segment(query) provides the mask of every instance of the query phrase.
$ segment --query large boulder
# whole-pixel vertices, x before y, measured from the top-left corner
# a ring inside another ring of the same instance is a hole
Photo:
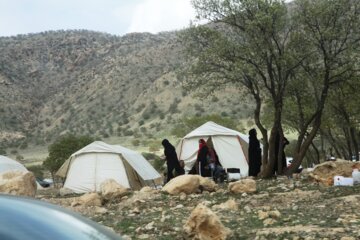
[[[101,194],[104,199],[108,201],[111,200],[118,200],[128,193],[128,189],[125,187],[121,185],[113,179],[108,179],[103,182],[102,182],[100,186]]]
[[[0,175],[0,192],[3,193],[14,195],[19,195],[23,196],[34,197],[36,193],[37,187],[36,180],[34,175],[32,172],[14,171],[10,171],[4,173]]]
[[[209,240],[225,240],[232,232],[222,224],[218,216],[203,204],[199,204],[192,212],[184,226],[185,231],[192,239]]]
[[[182,175],[177,177],[170,180],[162,189],[162,191],[168,192],[168,193],[173,195],[177,195],[181,193],[190,194],[199,192],[204,191],[210,191],[208,192],[216,191],[217,184],[213,181],[210,179],[197,175]]]
[[[354,162],[346,160],[337,159],[336,161],[330,161],[326,162],[316,165],[312,172],[309,173],[309,177],[316,181],[321,183],[324,185],[328,186],[332,186],[334,183],[334,176],[352,177],[352,172],[354,167],[360,169],[360,162]]]
[[[243,179],[235,182],[231,182],[228,187],[228,190],[233,193],[251,193],[256,192],[256,181],[252,179],[248,178],[250,179]]]

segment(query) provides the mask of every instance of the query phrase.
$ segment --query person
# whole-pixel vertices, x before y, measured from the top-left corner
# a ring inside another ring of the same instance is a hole
[[[215,169],[216,155],[215,149],[212,147],[214,146],[208,145],[208,149],[207,162],[208,167],[211,172],[212,177]]]
[[[280,133],[278,132],[275,139],[275,162],[273,171],[274,175],[276,171],[277,175],[278,175],[278,156],[280,144]],[[281,161],[282,169],[285,169],[287,166],[286,161],[286,157],[284,149],[285,149],[286,145],[290,144],[289,143],[289,142],[285,136],[283,136],[282,148],[281,153],[282,154]]]
[[[213,173],[213,180],[216,182],[223,182],[224,180],[225,175],[224,177],[225,172],[219,160],[219,158],[215,150],[213,148],[214,152],[214,157],[215,157]]]
[[[207,160],[208,162],[208,147],[205,140],[204,139],[200,139],[199,142],[199,148],[198,150],[196,163],[197,173],[198,174],[204,177],[210,176],[209,171],[210,173],[209,169],[206,169],[207,165],[208,165]]]
[[[248,148],[249,166],[249,176],[253,176],[255,177],[259,174],[261,167],[261,152],[260,143],[258,139],[257,140],[257,135],[256,128],[255,130],[254,128],[249,131],[249,144]]]
[[[176,151],[173,145],[166,139],[165,138],[162,142],[162,144],[164,148],[164,154],[166,159],[167,169],[167,178],[166,182],[169,182],[173,177],[174,179],[173,171],[175,168],[176,174],[177,176],[182,175],[186,172],[183,170],[185,169],[181,168],[176,152]]]

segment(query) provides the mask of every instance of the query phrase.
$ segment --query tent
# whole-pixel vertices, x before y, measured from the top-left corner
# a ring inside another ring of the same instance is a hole
[[[179,160],[183,160],[185,164],[185,171],[187,172],[191,170],[196,160],[198,148],[198,140],[202,138],[208,142],[211,141],[216,152],[219,158],[219,161],[224,169],[239,169],[241,176],[248,176],[248,168],[249,170],[248,161],[248,136],[234,130],[222,126],[210,121],[206,123],[189,133],[184,137],[181,140],[177,147],[177,152]]]
[[[5,156],[1,156],[0,154],[0,174],[5,172],[12,171],[17,171],[28,172],[28,170],[20,163],[16,161]]]
[[[27,168],[25,166],[18,162],[5,156],[1,156],[0,154],[0,174],[11,171],[15,171],[28,172]],[[36,181],[37,185],[37,189],[43,189],[43,187],[38,183],[40,182]]]
[[[141,154],[126,148],[119,145],[110,145],[100,141],[95,141],[74,153],[69,157],[57,172],[56,175],[66,178],[64,185],[64,187],[78,193],[100,191],[100,184],[107,179],[113,179],[123,186],[132,189],[137,190],[147,185],[157,185],[161,183],[161,176]]]

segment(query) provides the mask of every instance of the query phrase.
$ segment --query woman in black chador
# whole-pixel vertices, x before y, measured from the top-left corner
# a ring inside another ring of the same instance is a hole
[[[249,146],[248,150],[249,164],[249,176],[253,176],[255,177],[259,174],[261,166],[261,150],[259,140],[257,139],[257,135],[256,128],[255,130],[254,128],[249,131]]]
[[[174,178],[173,172],[174,168],[178,176],[179,175],[183,175],[185,172],[183,168],[181,168],[175,149],[173,145],[166,139],[165,138],[162,142],[162,144],[164,148],[164,154],[166,158],[167,168],[167,181],[165,182],[169,182],[172,178]]]

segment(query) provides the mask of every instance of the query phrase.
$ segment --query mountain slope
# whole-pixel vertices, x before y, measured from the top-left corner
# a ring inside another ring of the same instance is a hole
[[[1,132],[2,144],[5,146],[23,143],[33,143],[46,146],[58,136],[67,132],[104,137],[132,135],[150,137],[154,134],[168,133],[181,117],[216,113],[225,116],[231,116],[236,119],[247,118],[250,114],[247,105],[237,91],[227,90],[215,96],[200,100],[193,97],[192,93],[186,92],[182,89],[176,73],[186,61],[182,54],[182,48],[177,39],[175,31],[156,34],[142,33],[130,34],[120,37],[102,33],[80,30],[78,31],[52,31],[38,34],[24,35],[14,37],[0,38],[0,96]]]

